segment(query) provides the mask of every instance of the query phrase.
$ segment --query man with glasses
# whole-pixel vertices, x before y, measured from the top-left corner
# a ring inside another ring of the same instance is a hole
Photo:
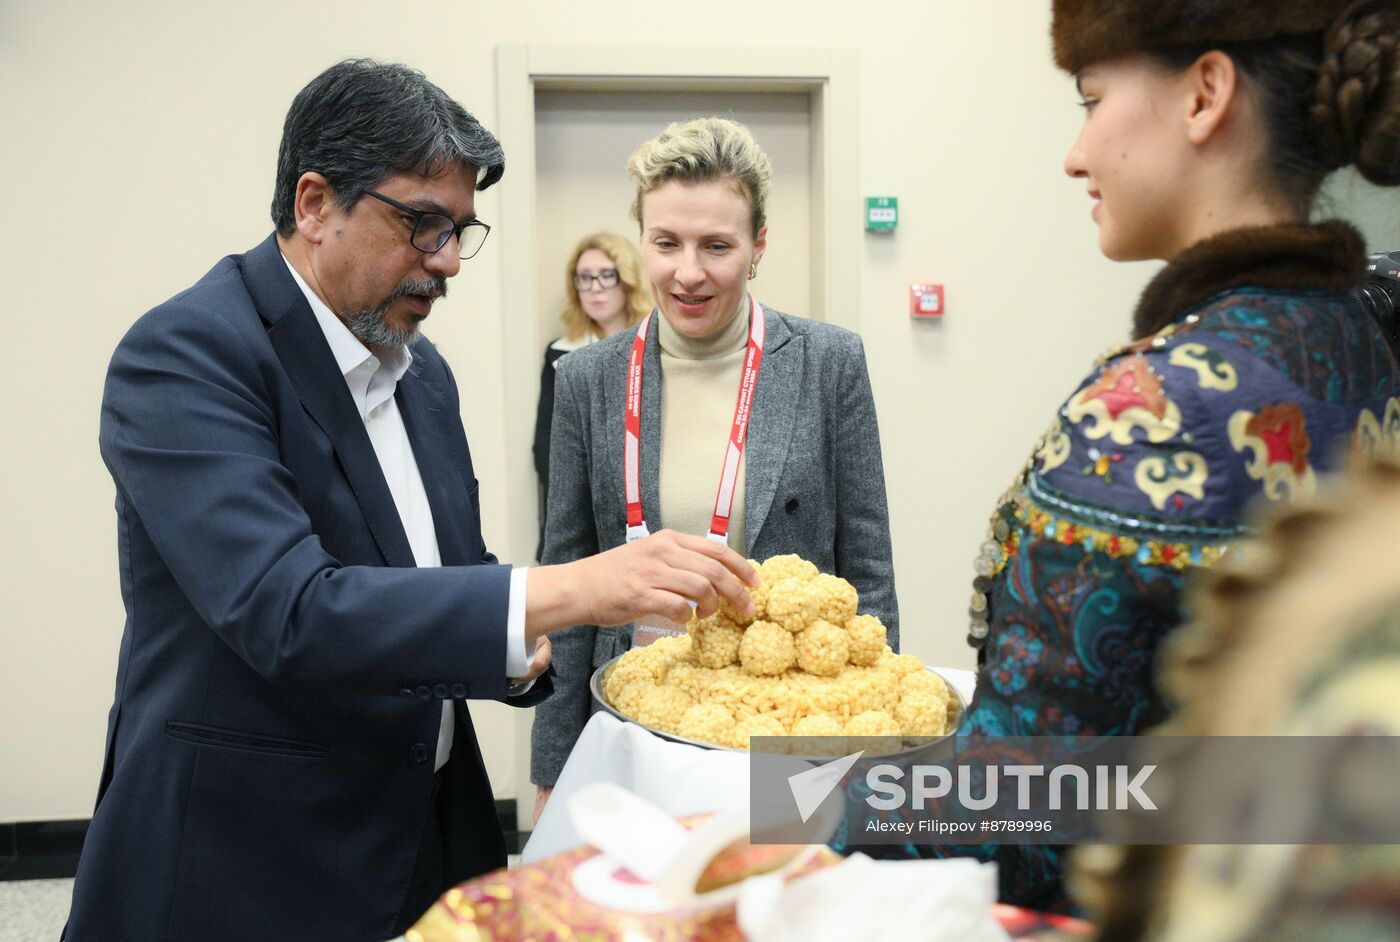
[[[505,865],[505,847],[465,700],[496,699],[527,707],[550,693],[548,632],[578,623],[621,624],[653,610],[688,615],[690,599],[708,612],[722,595],[746,606],[747,563],[711,541],[666,533],[568,566],[515,569],[497,564],[481,538],[478,489],[460,415],[465,408],[449,367],[418,330],[463,263],[480,249],[490,228],[475,217],[474,194],[503,175],[501,145],[467,111],[413,69],[356,59],[332,66],[298,94],[285,121],[272,208],[275,234],[245,255],[225,257],[202,281],[141,317],[118,346],[109,369],[101,415],[100,449],[115,482],[121,588],[127,613],[98,800],[76,880],[69,931],[73,939],[387,939],[410,925],[446,886]]]

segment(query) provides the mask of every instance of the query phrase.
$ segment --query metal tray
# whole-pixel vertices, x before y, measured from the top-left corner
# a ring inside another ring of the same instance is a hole
[[[640,723],[636,720],[621,713],[608,702],[604,689],[607,676],[623,655],[618,655],[597,668],[590,678],[590,690],[595,707],[606,712],[621,721],[634,724],[663,739],[710,750],[737,752],[743,753],[747,751],[731,747],[725,747],[665,732]],[[928,749],[930,745],[946,740],[952,735],[951,731],[940,737],[919,737],[916,744],[891,755],[896,756]],[[943,680],[956,704],[956,715],[960,718],[966,708],[965,700],[953,684],[931,667],[925,666],[925,670],[938,676]]]

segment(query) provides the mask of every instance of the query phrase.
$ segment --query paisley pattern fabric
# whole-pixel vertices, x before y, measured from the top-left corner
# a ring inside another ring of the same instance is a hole
[[[1291,296],[1254,289],[1240,289],[1208,306],[1210,323],[1201,327],[1270,366],[1308,396],[1335,405],[1355,402],[1386,395],[1393,366],[1386,344],[1377,344],[1374,322],[1361,315],[1347,292]]]
[[[1400,587],[1395,578],[1395,551],[1400,545],[1400,461],[1364,462],[1325,486],[1303,509],[1278,508],[1261,518],[1254,552],[1233,554],[1198,581],[1204,603],[1165,645],[1160,668],[1174,699],[1172,718],[1152,731],[1153,736],[1396,737],[1400,729]],[[1125,942],[1363,942],[1400,937],[1400,844],[1096,845],[1069,862],[1101,938]],[[1376,834],[1397,820],[1389,789],[1391,777],[1378,770],[1374,754],[1343,747],[1340,739],[1322,769],[1300,766],[1283,775],[1261,763],[1220,785],[1219,806],[1237,810],[1289,807],[1299,825],[1335,818],[1339,808],[1358,832]]]
[[[1135,735],[1165,718],[1168,708],[1154,688],[1154,665],[1161,640],[1183,620],[1182,589],[1192,567],[1211,565],[1245,531],[1244,510],[1255,501],[1286,502],[1313,491],[1318,473],[1344,461],[1349,452],[1400,448],[1400,372],[1378,327],[1344,292],[1269,291],[1247,288],[1228,290],[1189,311],[1157,334],[1110,352],[1060,409],[1025,478],[1010,494],[1016,526],[1003,543],[1002,565],[991,581],[987,641],[981,653],[978,687],[958,735],[971,739],[991,735]],[[1047,911],[1068,907],[1061,879],[1062,851],[1056,847],[937,847],[917,849],[923,856],[974,855],[1000,863],[1002,900]]]

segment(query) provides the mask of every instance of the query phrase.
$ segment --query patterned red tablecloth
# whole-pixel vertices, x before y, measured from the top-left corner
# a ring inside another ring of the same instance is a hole
[[[407,942],[642,942],[744,942],[733,906],[684,914],[635,914],[604,908],[579,893],[574,884],[575,869],[598,856],[598,851],[586,846],[532,865],[497,871],[448,890],[406,935]],[[1074,939],[1087,937],[1093,931],[1087,923],[1066,917],[1035,913],[1014,907],[998,905],[994,915],[1014,939]],[[831,866],[842,859],[824,847],[815,857],[793,874],[793,878]]]

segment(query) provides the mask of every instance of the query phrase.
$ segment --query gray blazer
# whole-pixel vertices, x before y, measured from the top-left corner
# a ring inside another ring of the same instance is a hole
[[[768,317],[764,352],[745,449],[745,526],[748,557],[760,560],[792,552],[851,582],[860,593],[861,611],[878,615],[888,628],[890,644],[898,650],[898,621],[880,440],[863,346],[858,335],[841,328],[764,308]],[[568,562],[619,546],[625,541],[626,519],[623,474],[626,365],[636,333],[634,328],[568,354],[558,362],[543,563]],[[631,626],[606,629],[584,624],[552,634],[555,693],[537,707],[533,729],[531,779],[536,784],[552,787],[592,710],[588,684],[593,669],[630,648]],[[657,331],[648,336],[644,365],[641,471],[642,504],[651,533],[666,525],[659,494],[659,435],[663,395]]]

